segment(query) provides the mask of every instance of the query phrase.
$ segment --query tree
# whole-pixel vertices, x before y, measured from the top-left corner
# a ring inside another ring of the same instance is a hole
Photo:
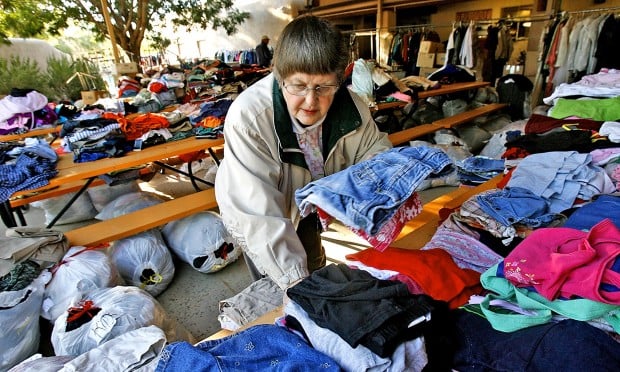
[[[58,30],[66,26],[66,19],[57,9],[47,6],[39,1],[27,0],[16,1],[6,0],[0,0],[0,42],[7,44],[9,37],[21,37],[25,38],[36,37],[43,37],[50,34],[58,34]]]
[[[104,16],[103,4],[107,5],[113,32],[117,45],[126,52],[132,61],[139,62],[140,56],[140,49],[146,33],[166,24],[172,24],[176,29],[183,28],[188,31],[195,27],[218,29],[222,28],[230,35],[234,34],[238,25],[250,17],[249,12],[242,12],[233,7],[233,0],[45,0],[34,2],[27,0],[16,1],[0,0],[0,8],[5,9],[15,8],[21,11],[16,13],[22,17],[36,17],[36,12],[31,9],[24,11],[22,3],[32,3],[35,10],[42,9],[51,10],[47,17],[32,20],[45,25],[40,33],[53,33],[66,26],[69,19],[88,26],[99,38],[110,37]],[[0,38],[3,32],[7,30],[0,21]]]

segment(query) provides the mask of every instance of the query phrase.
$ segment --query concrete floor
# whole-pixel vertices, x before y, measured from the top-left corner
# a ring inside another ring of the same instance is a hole
[[[234,296],[252,283],[242,256],[240,258],[223,269],[215,273],[206,274],[193,269],[190,265],[175,259],[175,277],[166,290],[159,295],[157,299],[171,316],[175,318],[189,330],[198,341],[220,330],[220,324],[217,318],[219,311],[218,307],[219,301]],[[369,243],[353,234],[341,225],[334,223],[329,230],[323,233],[324,239],[324,244],[330,262],[343,262],[346,254],[367,248]],[[139,182],[140,186],[143,191],[159,193],[163,196],[178,196],[194,192],[192,185],[186,178],[169,171],[162,173],[157,173],[153,179],[148,182]],[[24,215],[29,226],[45,226],[44,210],[30,206]],[[420,193],[423,202],[429,201],[452,188],[438,188],[424,191]],[[58,225],[53,228],[64,231],[77,227],[76,223],[69,225]],[[197,172],[197,176],[206,175],[206,169]],[[3,224],[0,228],[0,234],[4,235],[5,228]],[[90,223],[96,220],[91,220],[80,224]]]

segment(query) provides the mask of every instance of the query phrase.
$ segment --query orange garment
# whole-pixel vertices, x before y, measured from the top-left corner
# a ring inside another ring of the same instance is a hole
[[[125,135],[128,140],[134,140],[139,138],[150,130],[165,128],[169,127],[169,121],[163,116],[152,113],[135,114],[131,114],[127,116],[122,116],[124,115],[108,112],[104,112],[101,117],[108,119],[116,119],[120,125],[120,129]]]
[[[197,126],[201,127],[210,128],[216,128],[223,124],[223,119],[213,116],[207,116],[199,122]]]
[[[479,273],[470,269],[463,269],[457,266],[448,252],[439,248],[424,250],[415,250],[389,247],[382,253],[374,249],[368,249],[345,256],[349,260],[361,262],[368,266],[383,270],[393,270],[413,280],[425,293],[434,299],[447,302],[452,310],[467,303],[471,295],[480,294],[482,290]]]

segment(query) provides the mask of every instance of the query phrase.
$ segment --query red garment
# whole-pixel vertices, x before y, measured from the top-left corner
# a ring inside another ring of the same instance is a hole
[[[569,298],[580,297],[609,304],[620,305],[620,291],[608,288],[620,289],[620,274],[612,269],[615,260],[620,257],[620,231],[609,218],[597,223],[588,233],[577,229],[560,227],[552,228],[540,228],[534,231],[516,247],[504,260],[504,277],[519,288],[532,286],[544,297],[549,300],[554,300],[560,297]]]
[[[504,159],[513,160],[518,159],[522,159],[530,155],[530,153],[524,149],[517,147],[509,147],[501,156],[501,158]]]
[[[589,119],[558,119],[548,116],[536,114],[531,114],[524,128],[524,134],[543,134],[553,129],[561,127],[565,125],[572,129],[590,130],[599,131],[603,123],[602,121],[597,121]]]
[[[148,90],[151,92],[155,93],[159,93],[168,91],[168,87],[164,84],[160,82],[156,81],[152,81],[148,86]]]
[[[463,269],[457,266],[448,252],[442,249],[414,250],[391,247],[382,252],[372,249],[368,249],[345,256],[349,260],[361,262],[368,266],[383,270],[393,270],[412,279],[428,295],[434,299],[447,302],[452,310],[467,303],[471,295],[480,294],[482,290],[479,273],[470,269]]]
[[[514,168],[510,168],[507,172],[498,183],[496,187],[496,188],[500,189],[504,189],[507,185],[510,180],[513,173],[516,168],[515,166]]]

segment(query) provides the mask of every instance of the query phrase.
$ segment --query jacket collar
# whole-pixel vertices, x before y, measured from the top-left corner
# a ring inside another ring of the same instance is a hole
[[[362,121],[360,113],[357,111],[355,103],[349,93],[347,88],[343,85],[337,92],[333,102],[328,112],[322,128],[324,141],[323,146],[325,159],[340,138],[346,134],[355,130],[360,126]],[[273,93],[274,117],[274,122],[276,133],[280,143],[280,155],[283,162],[289,163],[308,168],[293,130],[293,125],[280,87],[278,81],[274,78],[272,87]]]

